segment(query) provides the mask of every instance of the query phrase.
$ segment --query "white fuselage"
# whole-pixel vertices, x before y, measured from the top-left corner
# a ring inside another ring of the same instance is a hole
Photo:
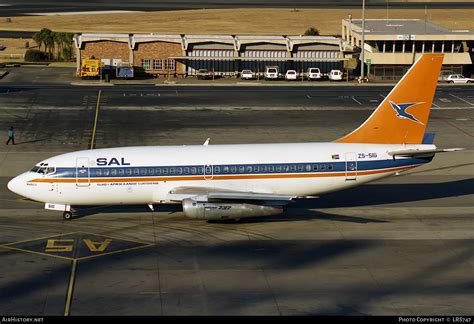
[[[432,149],[435,145],[405,145],[322,143],[290,143],[285,144],[212,145],[143,147],[129,147],[86,150],[63,154],[48,159],[37,165],[50,168],[46,174],[30,171],[22,174],[12,180],[8,186],[12,191],[34,200],[51,203],[75,205],[140,204],[180,202],[170,196],[170,191],[180,187],[204,187],[248,192],[295,195],[299,196],[316,195],[352,187],[388,176],[428,162],[432,159],[394,158],[387,152],[402,149]]]

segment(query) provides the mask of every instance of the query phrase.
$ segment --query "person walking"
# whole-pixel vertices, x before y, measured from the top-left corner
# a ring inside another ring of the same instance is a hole
[[[14,134],[14,129],[15,128],[11,127],[10,128],[8,131],[8,139],[6,143],[7,146],[12,140],[12,144],[15,145]]]

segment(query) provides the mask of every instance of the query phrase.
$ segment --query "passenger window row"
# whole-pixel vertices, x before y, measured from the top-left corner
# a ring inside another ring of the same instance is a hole
[[[316,172],[319,171],[329,171],[333,170],[333,164],[279,164],[277,165],[233,165],[197,167],[196,166],[184,167],[171,167],[149,168],[97,168],[90,174],[97,176],[154,176],[158,176],[162,175],[166,176],[171,175],[203,175],[205,170],[205,175],[233,174],[268,173]]]

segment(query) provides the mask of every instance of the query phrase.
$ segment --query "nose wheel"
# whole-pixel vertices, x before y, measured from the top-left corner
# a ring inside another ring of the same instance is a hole
[[[63,218],[66,220],[71,220],[73,217],[73,215],[71,211],[67,211],[63,212]]]

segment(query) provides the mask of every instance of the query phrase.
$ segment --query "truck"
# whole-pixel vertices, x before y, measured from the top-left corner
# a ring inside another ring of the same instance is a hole
[[[82,61],[81,66],[80,74],[81,78],[98,77],[99,77],[101,64],[99,60],[97,59],[86,59]]]
[[[116,67],[116,78],[119,79],[133,79],[134,75],[134,69],[132,66],[126,65],[120,65]]]

